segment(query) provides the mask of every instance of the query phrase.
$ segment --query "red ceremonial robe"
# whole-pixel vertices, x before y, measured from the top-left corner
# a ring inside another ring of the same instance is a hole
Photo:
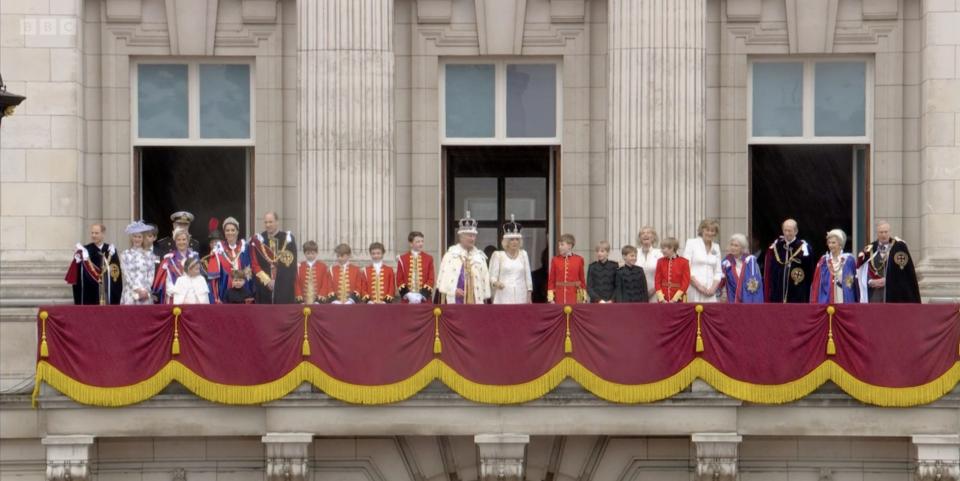
[[[295,299],[299,302],[307,304],[319,303],[328,299],[332,292],[332,283],[329,270],[326,264],[318,260],[311,266],[308,261],[303,261],[299,262],[297,280],[295,286]]]
[[[685,293],[689,287],[690,281],[690,269],[688,259],[678,256],[672,258],[663,257],[658,260],[655,275],[655,287],[658,298],[662,295],[665,302],[681,302],[685,300]]]
[[[396,291],[395,276],[394,270],[389,266],[381,264],[380,271],[378,275],[373,265],[366,266],[364,272],[364,291],[362,297],[362,301],[370,303],[391,303],[395,298]]]
[[[582,257],[575,254],[566,256],[558,255],[553,257],[550,264],[547,287],[547,301],[561,304],[571,304],[584,302],[586,285],[584,267],[585,263]]]
[[[355,303],[360,302],[362,294],[364,291],[364,281],[363,274],[360,268],[352,264],[347,264],[345,268],[339,264],[335,264],[331,269],[331,285],[332,289],[331,293],[328,297],[328,302],[338,301],[342,303],[352,299]]]
[[[412,292],[422,294],[423,302],[431,303],[435,286],[434,268],[433,257],[421,251],[417,256],[413,256],[411,252],[406,252],[397,258],[396,282],[402,302],[409,302],[403,297],[408,293]]]

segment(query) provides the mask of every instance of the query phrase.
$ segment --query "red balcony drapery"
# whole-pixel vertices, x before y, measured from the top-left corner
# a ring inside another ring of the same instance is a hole
[[[801,398],[831,380],[856,399],[881,406],[910,406],[933,402],[960,383],[960,306],[951,305],[775,305],[612,304],[571,306],[569,314],[560,305],[468,306],[389,305],[311,306],[308,313],[300,306],[219,305],[211,306],[42,306],[38,316],[37,386],[44,382],[81,404],[119,407],[149,399],[176,380],[203,399],[228,404],[258,404],[283,397],[305,381],[334,397],[350,403],[379,404],[405,400],[437,379],[467,399],[488,403],[521,403],[543,396],[569,376],[599,398],[622,403],[651,402],[670,397],[699,377],[731,397],[757,403],[785,403]]]

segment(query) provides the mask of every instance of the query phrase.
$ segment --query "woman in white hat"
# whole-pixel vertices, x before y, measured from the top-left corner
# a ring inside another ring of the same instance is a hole
[[[125,231],[130,237],[130,247],[120,253],[120,259],[123,287],[120,304],[132,305],[153,304],[153,299],[151,293],[157,259],[152,250],[144,248],[144,235],[148,232],[152,231],[152,227],[145,224],[141,221],[135,221],[127,226]]]
[[[503,226],[504,232],[502,242],[503,249],[492,253],[489,269],[490,269],[491,289],[493,291],[492,304],[518,304],[531,303],[532,285],[532,277],[528,254],[522,248],[522,226],[514,221],[515,216],[511,215],[511,221]]]

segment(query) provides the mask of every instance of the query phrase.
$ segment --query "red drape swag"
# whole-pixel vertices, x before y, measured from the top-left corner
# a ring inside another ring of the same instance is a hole
[[[568,320],[560,305],[484,306],[444,306],[436,318],[433,305],[312,305],[306,324],[302,306],[216,305],[184,306],[176,323],[180,353],[173,353],[175,315],[170,306],[45,306],[46,321],[38,320],[38,336],[47,344],[38,348],[38,380],[57,385],[59,389],[123,388],[145,381],[175,360],[207,382],[233,386],[260,386],[297,373],[306,364],[348,387],[352,385],[366,387],[397,385],[419,374],[422,386],[441,372],[429,370],[445,366],[466,382],[493,387],[526,384],[555,369],[578,364],[602,382],[640,386],[672,377],[699,358],[726,378],[753,385],[774,386],[796,381],[830,361],[856,380],[878,389],[936,385],[914,399],[933,399],[952,388],[960,378],[960,305],[838,305],[831,320],[825,305],[761,305],[707,304],[699,317],[693,304],[610,304],[574,306]],[[827,354],[828,332],[835,339],[836,355]],[[563,352],[568,326],[572,352]],[[698,325],[704,350],[696,352]],[[305,325],[310,349],[303,346]],[[894,403],[905,403],[902,392]]]

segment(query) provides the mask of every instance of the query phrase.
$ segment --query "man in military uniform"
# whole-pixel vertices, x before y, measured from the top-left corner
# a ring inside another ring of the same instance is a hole
[[[264,216],[264,231],[254,236],[249,244],[251,249],[251,268],[256,281],[256,290],[255,303],[260,304],[289,304],[296,303],[295,288],[298,273],[297,250],[295,238],[291,232],[280,230],[279,217],[275,212],[267,212]]]
[[[860,302],[879,303],[921,303],[921,298],[914,264],[906,243],[901,239],[891,236],[891,228],[888,222],[879,222],[877,226],[877,240],[864,247],[857,257],[858,277],[860,284]]]
[[[185,229],[188,233],[191,224],[194,219],[194,215],[186,211],[178,211],[170,216],[172,223],[171,234],[178,228]],[[168,236],[158,240],[154,244],[153,250],[157,257],[162,259],[164,255],[171,252],[174,248],[175,244],[172,237]],[[189,248],[195,252],[200,252],[199,247],[199,243],[195,237],[191,236]]]

